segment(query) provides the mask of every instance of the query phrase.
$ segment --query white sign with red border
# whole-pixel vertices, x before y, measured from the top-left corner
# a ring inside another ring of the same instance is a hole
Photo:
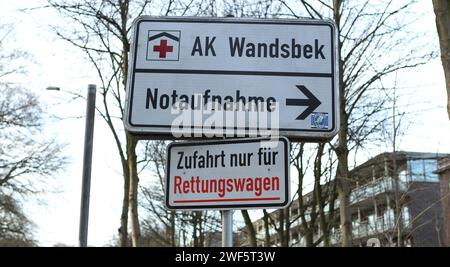
[[[284,136],[271,139],[254,138],[250,139],[235,139],[201,142],[172,142],[167,149],[167,155],[168,159],[166,172],[166,208],[178,210],[233,209],[278,208],[287,206],[290,200],[289,171],[289,141]]]

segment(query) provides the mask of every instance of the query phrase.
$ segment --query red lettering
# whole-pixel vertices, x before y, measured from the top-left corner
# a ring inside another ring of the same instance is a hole
[[[249,191],[250,192],[254,190],[253,183],[253,178],[248,178],[247,181],[246,191]]]
[[[279,182],[280,184],[279,179],[279,177],[272,177],[272,190],[276,191],[280,190],[279,187],[280,187]]]
[[[227,180],[222,179],[220,181],[219,179],[218,186],[218,192],[219,190],[218,196],[220,197],[224,197],[225,193],[225,181]]]
[[[178,193],[177,192],[177,189],[180,194],[181,192],[181,188],[180,188],[182,180],[183,179],[179,176],[175,176],[174,179],[174,194]]]
[[[189,181],[184,181],[183,184],[183,193],[187,194],[188,192],[189,194],[189,185],[190,185]]]
[[[234,180],[235,186],[236,191],[244,191],[245,179],[236,179]]]
[[[195,181],[196,185],[196,192],[200,193],[200,189],[199,182],[200,184],[199,176],[197,176]]]
[[[191,183],[191,191],[192,193],[196,193],[194,185],[195,181],[194,180],[194,176],[191,176],[190,185]]]
[[[271,189],[270,185],[271,183],[270,178],[266,177],[265,176],[263,183],[264,184],[263,187],[265,191],[269,191]]]
[[[174,194],[203,193],[217,193],[220,198],[224,197],[227,192],[252,192],[257,196],[261,196],[266,191],[280,191],[280,177],[258,177],[236,178],[225,178],[204,180],[197,176],[192,176],[191,179],[183,180],[182,176],[174,176],[174,184],[173,189]]]
[[[234,180],[230,179],[228,180],[227,181],[227,192],[232,192],[233,190],[233,181]]]
[[[257,196],[261,196],[262,192],[262,177],[257,177],[255,180],[255,195]]]

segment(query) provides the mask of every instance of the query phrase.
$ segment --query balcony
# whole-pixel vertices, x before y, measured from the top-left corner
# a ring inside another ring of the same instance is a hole
[[[375,219],[377,220],[357,222],[354,223],[352,233],[354,238],[361,238],[379,234],[384,233],[386,233],[394,230],[396,226],[393,218],[386,219],[386,218],[382,216],[377,218]]]
[[[393,179],[390,177],[383,177],[358,187],[352,190],[350,197],[350,204],[354,204],[375,196],[381,194],[389,192],[394,192],[394,188]],[[406,183],[399,181],[399,192],[405,192],[407,188]]]
[[[379,216],[375,220],[373,216],[369,219],[360,222],[356,221],[353,221],[352,226],[352,235],[354,239],[367,238],[372,236],[383,235],[386,237],[391,237],[397,226],[394,217],[393,210],[392,210],[385,213],[384,216]],[[402,208],[402,225],[403,231],[410,231],[411,227],[409,217],[409,213],[407,207]],[[330,238],[331,244],[338,244],[340,241],[340,229],[332,229]]]
[[[392,209],[385,212],[383,216],[376,217],[373,215],[360,222],[356,221],[352,221],[352,236],[355,242],[359,239],[366,239],[372,237],[378,236],[378,238],[382,237],[386,239],[390,239],[394,237],[397,225],[396,225],[393,211]],[[306,246],[305,237],[292,229],[291,232],[292,236],[290,241],[293,246],[298,247],[302,247]],[[339,246],[341,241],[341,232],[339,228],[332,228],[330,232],[330,246]],[[410,231],[411,229],[407,207],[404,207],[402,211],[403,212],[402,219],[402,227],[404,232]],[[322,233],[320,230],[314,234],[313,241],[317,240],[321,237]],[[264,241],[264,237],[263,233],[258,233],[257,238]],[[271,230],[271,238],[274,240],[276,233]],[[318,245],[323,247],[323,242]]]

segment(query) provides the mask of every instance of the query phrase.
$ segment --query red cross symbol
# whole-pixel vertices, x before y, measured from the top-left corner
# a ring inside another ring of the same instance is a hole
[[[169,52],[173,52],[173,46],[168,46],[167,44],[167,40],[161,40],[159,45],[155,45],[153,48],[154,53],[155,52],[159,52],[159,58],[166,58],[166,53]]]

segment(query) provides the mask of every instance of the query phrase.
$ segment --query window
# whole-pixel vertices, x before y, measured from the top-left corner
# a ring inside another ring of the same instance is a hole
[[[409,166],[410,164],[410,171],[411,181],[422,181],[424,177],[423,165],[423,161],[421,160],[412,160],[414,161],[410,161]]]
[[[408,227],[410,222],[410,217],[409,210],[407,206],[403,206],[405,207],[402,207],[402,215],[403,223],[403,227]]]
[[[369,215],[367,219],[368,219],[368,223],[369,229],[375,229],[376,223],[376,218],[374,214],[370,215]]]
[[[408,179],[406,170],[403,170],[399,172],[398,176],[400,181],[404,183],[408,182]]]
[[[311,220],[310,213],[305,213],[305,220],[308,222]]]
[[[389,226],[389,227],[393,225],[394,225],[395,219],[394,210],[390,208],[389,209],[388,208],[384,214],[384,220],[385,224]]]
[[[424,160],[413,160],[409,162],[411,179],[413,181],[439,182],[437,181],[439,181],[438,175],[433,173],[437,168],[437,161],[432,159],[428,159]]]
[[[424,160],[424,167],[425,177],[426,181],[437,182],[439,181],[438,175],[434,173],[432,173],[438,169],[437,162],[436,160]]]

